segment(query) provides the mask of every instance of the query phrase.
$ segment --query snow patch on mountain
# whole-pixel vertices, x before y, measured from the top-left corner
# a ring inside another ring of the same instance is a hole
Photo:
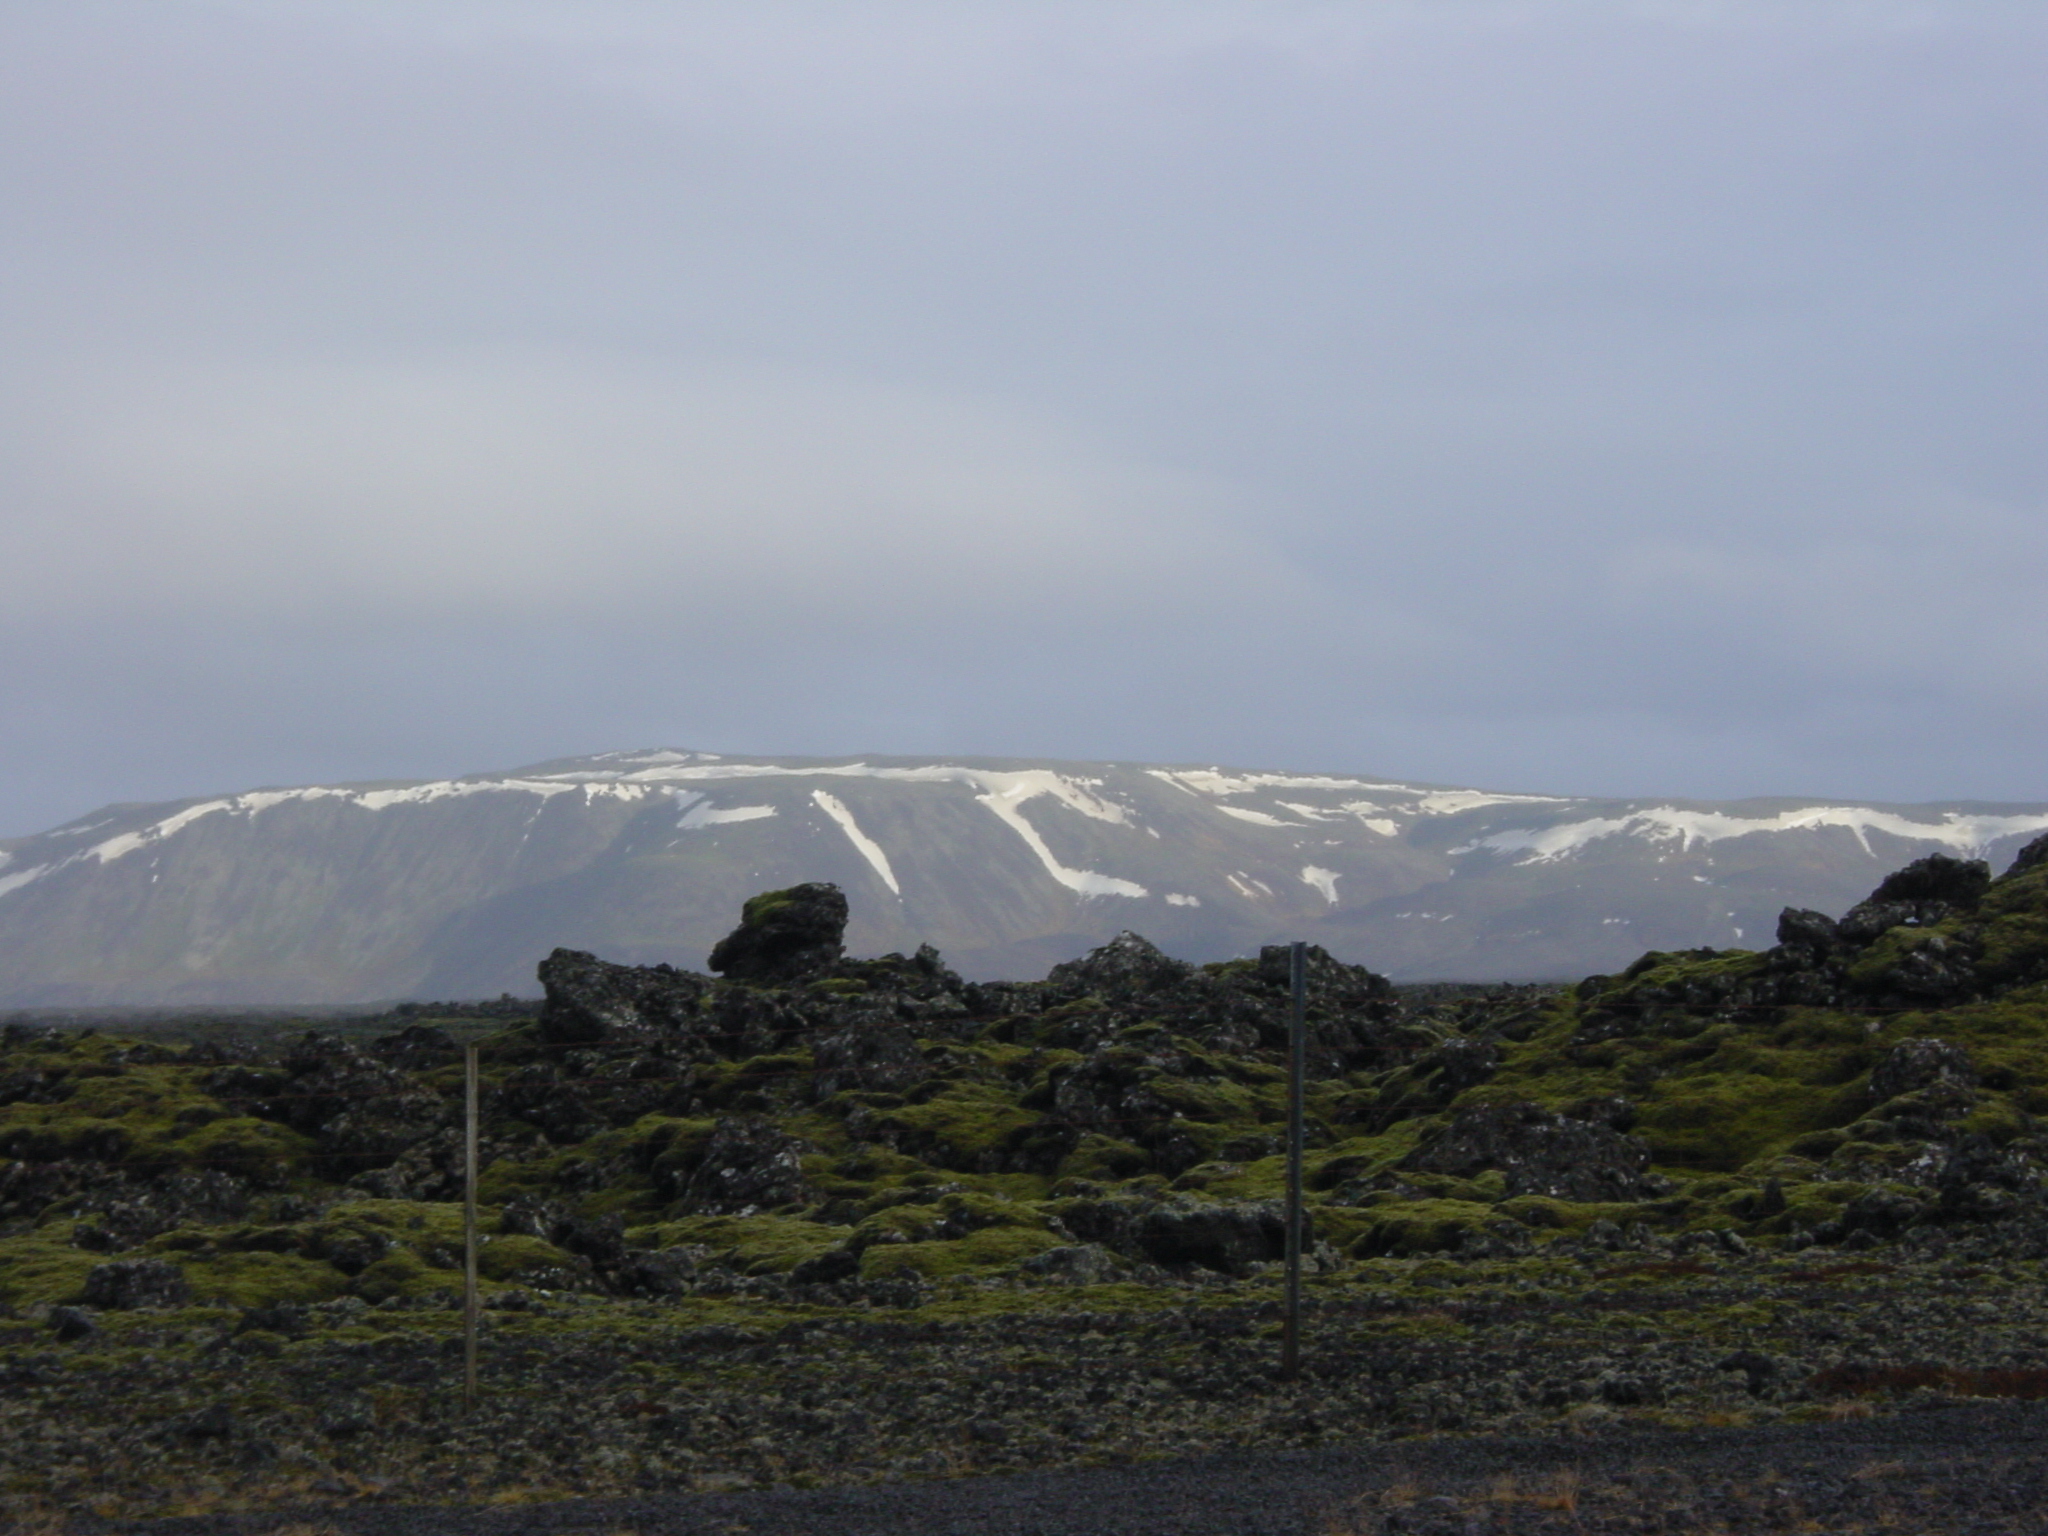
[[[1407,791],[1407,786],[1336,777],[1271,774],[1250,774],[1230,775],[1216,769],[1148,769],[1152,776],[1194,795],[1216,797],[1244,794],[1264,789],[1386,790]]]
[[[952,783],[978,790],[975,798],[1024,841],[1052,878],[1082,896],[1146,897],[1149,893],[1143,885],[1095,871],[1066,867],[1052,852],[1039,831],[1021,814],[1021,806],[1044,795],[1090,819],[1118,825],[1135,825],[1125,808],[1092,792],[1099,781],[1077,779],[1048,769],[994,770],[947,764],[906,767],[870,765],[866,763],[805,765],[699,762],[655,764],[618,773],[612,770],[576,770],[546,777],[581,783],[622,781],[628,784],[666,784],[754,778],[864,778],[907,783]]]
[[[1569,804],[1573,802],[1563,797],[1489,792],[1474,790],[1428,791],[1417,796],[1412,809],[1421,815],[1447,815],[1501,805]]]
[[[678,830],[696,830],[711,826],[731,824],[772,817],[779,813],[773,805],[748,805],[729,807],[718,807],[700,792],[689,792],[676,798],[676,804],[682,812],[677,821]]]
[[[1283,820],[1265,812],[1231,805],[1219,805],[1215,808],[1221,813],[1251,824],[1279,828],[1299,828],[1302,823]]]
[[[858,826],[849,808],[834,795],[821,789],[813,791],[812,800],[840,826],[850,841],[893,893],[900,897],[901,890],[884,850]]]
[[[1393,803],[1363,800],[1345,801],[1338,809],[1356,814],[1370,810],[1379,820],[1391,815],[1439,816],[1503,805],[1554,805],[1575,803],[1563,797],[1460,789],[1432,790],[1410,785],[1335,777],[1268,774],[1226,774],[1220,770],[1150,769],[1149,774],[1194,796],[1216,799],[1268,790],[1372,791],[1393,798]],[[1333,813],[1325,809],[1278,799],[1276,804],[1305,818],[1324,819]],[[1261,814],[1230,806],[1217,808],[1250,821]]]
[[[254,817],[281,805],[333,800],[370,812],[479,794],[516,793],[537,796],[544,801],[556,795],[581,791],[587,803],[596,798],[641,799],[654,791],[638,784],[580,785],[508,778],[451,780],[369,790],[327,786],[254,791],[192,804],[152,823],[113,836],[84,849],[0,879],[0,896],[61,870],[88,861],[104,865],[161,844],[199,821],[218,815]],[[72,837],[108,824],[104,820],[81,827],[59,828],[44,838]]]
[[[1521,855],[1517,863],[1542,863],[1563,859],[1606,837],[1633,836],[1649,841],[1677,842],[1682,852],[1696,845],[1758,834],[1833,828],[1849,829],[1867,854],[1873,852],[1867,834],[1878,831],[1907,841],[1932,842],[1960,853],[1981,853],[2000,838],[2048,830],[2048,815],[1999,816],[1946,812],[1940,822],[1917,821],[1897,813],[1852,806],[1818,806],[1756,817],[1662,806],[1619,817],[1595,818],[1543,828],[1503,830],[1448,850],[1454,856],[1486,851]]]
[[[1321,893],[1327,904],[1334,906],[1337,902],[1336,884],[1340,873],[1312,865],[1304,867],[1301,873],[1303,881]]]

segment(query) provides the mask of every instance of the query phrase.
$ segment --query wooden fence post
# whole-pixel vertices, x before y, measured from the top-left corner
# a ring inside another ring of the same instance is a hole
[[[1286,1177],[1285,1293],[1281,1372],[1283,1379],[1297,1379],[1300,1368],[1300,1336],[1303,1167],[1305,1105],[1305,1038],[1306,944],[1297,941],[1291,946],[1290,965],[1291,1003],[1289,1038],[1289,1072]]]

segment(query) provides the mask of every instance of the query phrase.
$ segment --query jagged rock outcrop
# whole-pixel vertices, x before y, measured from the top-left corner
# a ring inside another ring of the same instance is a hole
[[[1059,1214],[1063,1225],[1085,1243],[1168,1269],[1200,1268],[1241,1275],[1253,1266],[1285,1256],[1285,1213],[1279,1201],[1209,1202],[1181,1196],[1163,1200],[1154,1198],[1086,1199],[1069,1202]],[[1314,1247],[1312,1219],[1304,1215],[1304,1248]]]
[[[849,914],[846,898],[836,884],[808,883],[755,896],[745,903],[741,925],[711,949],[708,967],[732,980],[785,986],[829,971],[844,955],[843,937]]]
[[[1618,977],[1589,977],[1578,990],[1590,1004],[1577,1036],[1582,1045],[1652,1031],[1665,1014],[1737,1014],[1790,1006],[1849,1007],[1947,1006],[2048,975],[2048,936],[2013,925],[2001,902],[2032,884],[2048,854],[2048,835],[2029,843],[2005,874],[1994,880],[1986,863],[1934,853],[1896,871],[1838,921],[1812,910],[1788,908],[1779,916],[1776,947],[1760,954],[1708,950],[1646,954]],[[2003,942],[1987,946],[1987,932],[1999,926]]]
[[[1054,966],[1042,985],[1042,994],[1047,1001],[1064,1001],[1090,994],[1111,1002],[1128,1002],[1137,998],[1146,998],[1189,982],[1196,973],[1192,964],[1171,958],[1141,936],[1127,929],[1081,958]]]
[[[1870,1097],[1873,1104],[1882,1104],[1903,1095],[1938,1089],[1957,1095],[1968,1095],[1977,1085],[1980,1077],[1965,1049],[1940,1039],[1908,1039],[1890,1048],[1871,1071]]]
[[[1850,909],[1837,926],[1838,939],[1851,944],[1866,943],[1898,925],[1931,926],[1954,914],[1972,911],[1979,905],[1991,882],[1990,867],[1982,860],[1961,860],[1938,854],[1919,859],[1886,877],[1869,898]]]
[[[1402,1162],[1403,1169],[1468,1178],[1496,1169],[1504,1176],[1508,1195],[1531,1194],[1578,1202],[1613,1202],[1641,1199],[1649,1186],[1650,1148],[1646,1142],[1613,1129],[1612,1124],[1575,1119],[1529,1103],[1485,1104],[1465,1111]]]
[[[181,1268],[161,1259],[122,1260],[95,1266],[87,1276],[82,1295],[85,1305],[116,1310],[180,1306],[190,1299],[191,1288]]]
[[[761,1116],[721,1117],[680,1192],[683,1207],[704,1214],[751,1214],[755,1211],[802,1204],[810,1197],[801,1162],[804,1143]]]
[[[572,1045],[688,1034],[696,1022],[710,978],[664,965],[645,967],[616,965],[579,950],[557,949],[539,964],[538,977],[546,994],[538,1025],[542,1038],[554,1044]]]

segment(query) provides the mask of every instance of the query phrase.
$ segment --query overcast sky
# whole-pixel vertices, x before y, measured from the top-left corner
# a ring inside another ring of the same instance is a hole
[[[1583,794],[2048,800],[2047,9],[2036,3],[1468,3],[1464,0],[706,3],[513,0],[0,0],[0,836],[32,832],[102,804],[293,782],[440,775],[643,744],[774,753],[956,753],[1230,762]]]

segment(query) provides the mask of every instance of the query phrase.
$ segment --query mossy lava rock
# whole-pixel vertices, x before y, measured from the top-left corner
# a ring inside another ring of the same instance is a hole
[[[773,985],[790,983],[831,970],[844,954],[843,935],[848,919],[848,903],[842,891],[831,883],[808,883],[755,896],[744,904],[741,925],[711,950],[708,968],[733,980]]]

